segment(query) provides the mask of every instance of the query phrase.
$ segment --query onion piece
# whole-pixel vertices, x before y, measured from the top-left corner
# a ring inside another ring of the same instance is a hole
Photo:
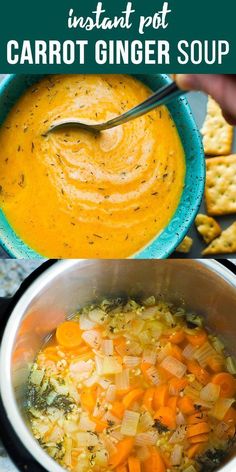
[[[108,356],[112,356],[114,351],[113,340],[104,339],[106,340],[102,340],[101,345],[102,350],[104,354],[104,355]]]
[[[181,463],[182,462],[183,446],[182,446],[179,444],[175,444],[175,445],[172,451],[170,459],[170,462],[172,466],[179,466]]]
[[[105,312],[102,310],[98,308],[89,311],[88,316],[91,321],[95,323],[100,325],[104,324],[105,321],[107,316]]]
[[[196,349],[194,353],[194,357],[199,363],[202,367],[206,367],[207,365],[207,360],[212,357],[216,357],[217,356],[216,352],[213,348],[209,342],[205,342],[204,344],[197,349]]]
[[[140,417],[139,426],[140,431],[144,432],[151,428],[154,424],[154,421],[152,415],[147,411],[143,413],[142,413]]]
[[[112,402],[115,400],[116,394],[116,390],[117,390],[115,385],[112,384],[111,386],[110,384],[107,390],[105,398],[107,400],[105,401]]]
[[[96,428],[96,423],[92,422],[89,418],[88,414],[86,413],[82,413],[80,417],[80,419],[78,427],[80,431],[90,431],[94,432]]]
[[[208,383],[205,387],[204,386],[200,392],[200,399],[209,402],[216,402],[218,399],[220,395],[220,386],[212,383]]]
[[[178,378],[182,378],[185,374],[187,370],[187,366],[175,358],[171,356],[168,356],[162,361],[161,366],[162,367],[173,375],[177,377]]]
[[[84,332],[81,337],[86,343],[87,344],[93,348],[94,348],[98,349],[101,344],[101,335],[98,331],[94,330],[90,330],[88,331],[84,331]]]
[[[78,443],[80,447],[93,447],[98,445],[99,441],[99,439],[95,433],[85,432],[79,432],[76,434],[76,438]]]
[[[172,435],[169,440],[169,443],[172,444],[178,443],[182,442],[185,438],[186,437],[186,433],[187,427],[185,426],[179,426],[176,430]]]
[[[147,369],[146,374],[149,379],[154,385],[158,385],[160,382],[160,376],[157,369],[154,366]]]
[[[148,348],[144,350],[142,360],[144,361],[142,362],[147,362],[147,363],[155,365],[156,364],[157,356],[157,352],[155,348]]]
[[[115,378],[115,384],[117,389],[120,390],[126,390],[128,389],[130,385],[129,376],[129,369],[123,369],[122,372],[117,374]]]
[[[184,348],[184,350],[182,352],[183,357],[184,357],[189,360],[192,360],[194,357],[195,347],[193,345],[189,344]]]
[[[158,436],[157,432],[153,431],[146,431],[148,432],[141,433],[136,435],[135,440],[135,445],[138,446],[148,446],[155,445],[157,441],[158,437]]]
[[[219,398],[212,409],[210,410],[209,415],[210,415],[214,417],[220,421],[222,421],[227,412],[231,406],[235,403],[235,399],[233,399]]]
[[[107,356],[105,356],[103,360],[102,370],[102,374],[105,375],[109,375],[122,373],[122,366],[115,357]]]
[[[133,368],[138,366],[141,362],[141,358],[136,356],[124,356],[123,361],[126,366],[127,367],[132,369]]]
[[[186,420],[182,412],[179,412],[176,416],[176,424],[179,426],[184,425],[186,424]]]
[[[136,436],[137,432],[138,423],[139,423],[140,414],[136,412],[128,410],[125,410],[121,426],[121,434],[125,435],[126,436],[132,436],[132,437]]]
[[[80,329],[83,331],[93,329],[96,325],[96,323],[90,320],[87,315],[81,314],[79,317],[79,321]]]

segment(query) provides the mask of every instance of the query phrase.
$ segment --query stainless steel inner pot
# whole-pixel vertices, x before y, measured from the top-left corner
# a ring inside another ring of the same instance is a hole
[[[66,260],[57,262],[36,279],[20,298],[12,312],[5,330],[2,342],[0,364],[0,382],[2,399],[8,418],[16,433],[26,448],[45,469],[50,472],[58,472],[64,470],[44,452],[32,435],[23,409],[25,387],[30,366],[45,337],[66,317],[71,315],[78,307],[105,296],[109,296],[151,294],[160,295],[170,301],[184,305],[188,308],[202,314],[206,319],[207,325],[223,339],[227,346],[229,351],[236,356],[236,276],[218,262],[213,260],[177,260]],[[236,468],[236,450],[232,450],[231,454],[226,463],[221,466],[221,472],[233,472]]]

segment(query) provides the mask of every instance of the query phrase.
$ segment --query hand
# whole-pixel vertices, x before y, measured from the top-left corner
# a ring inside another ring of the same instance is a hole
[[[212,96],[219,104],[222,109],[223,114],[226,120],[232,125],[236,125],[236,75],[208,75],[210,74],[186,75],[178,74],[174,76],[179,87],[185,90],[199,90],[204,92]]]

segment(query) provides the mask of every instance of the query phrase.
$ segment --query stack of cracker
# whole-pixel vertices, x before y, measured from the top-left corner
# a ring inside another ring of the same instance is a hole
[[[195,221],[196,227],[208,246],[203,250],[202,254],[206,255],[224,253],[231,253],[236,252],[236,222],[234,223],[224,231],[221,230],[220,226],[213,217],[236,213],[236,155],[230,155],[232,147],[233,137],[233,127],[226,122],[219,106],[210,96],[208,101],[206,118],[202,130],[204,151],[206,155],[206,177],[205,198],[207,215],[198,215]]]

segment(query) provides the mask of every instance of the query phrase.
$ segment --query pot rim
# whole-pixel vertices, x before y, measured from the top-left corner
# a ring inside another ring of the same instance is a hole
[[[74,267],[78,264],[84,266],[96,263],[97,260],[71,259],[69,260],[61,260],[56,262],[35,279],[16,303],[10,315],[3,335],[0,356],[0,391],[4,408],[8,419],[16,434],[19,440],[38,462],[44,468],[50,472],[65,472],[65,470],[48,455],[41,447],[30,431],[27,427],[22,418],[15,400],[15,396],[13,386],[11,380],[11,354],[19,323],[30,301],[38,294],[39,290],[45,287],[52,278],[57,276],[63,271]],[[230,269],[222,265],[219,261],[211,259],[203,260],[196,259],[194,262],[204,266],[210,270],[215,272],[224,279],[228,283],[236,289],[236,276]],[[236,467],[236,458],[234,458],[219,470],[222,472],[232,472]],[[184,261],[188,263],[192,261]]]

